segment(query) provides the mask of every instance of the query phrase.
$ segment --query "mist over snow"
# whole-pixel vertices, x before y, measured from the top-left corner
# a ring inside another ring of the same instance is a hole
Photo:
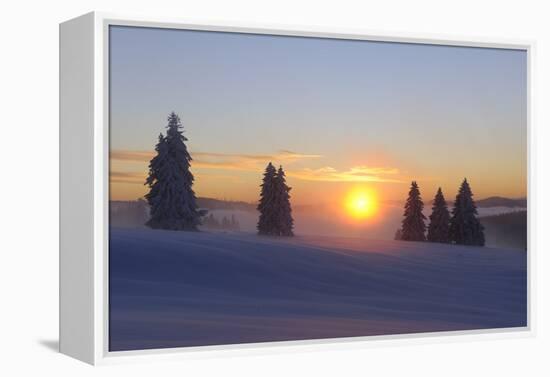
[[[319,235],[336,236],[357,237],[382,240],[393,240],[396,229],[400,227],[403,216],[403,208],[397,204],[383,203],[380,206],[380,215],[375,218],[357,221],[349,218],[339,206],[320,205],[316,206],[297,206],[293,212],[296,233],[303,235]],[[251,233],[255,233],[258,217],[257,211],[251,210],[213,209],[208,211],[221,220],[224,217],[230,218],[233,214],[239,221],[241,226],[240,231]],[[524,212],[527,208],[517,207],[485,207],[477,209],[482,222],[484,217]],[[496,246],[512,248],[513,244],[508,245],[497,242],[499,238],[499,229],[492,227],[488,239],[488,246]],[[518,225],[518,232],[522,230],[526,234],[527,230],[526,223]],[[426,205],[423,212],[427,217],[431,211],[431,205]]]

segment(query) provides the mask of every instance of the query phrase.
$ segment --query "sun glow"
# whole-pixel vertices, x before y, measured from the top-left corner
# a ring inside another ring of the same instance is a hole
[[[366,189],[362,188],[360,189],[355,189],[349,192],[346,197],[345,202],[345,207],[348,214],[354,218],[359,219],[363,219],[371,217],[376,214],[377,208],[377,200],[375,195],[370,191]]]

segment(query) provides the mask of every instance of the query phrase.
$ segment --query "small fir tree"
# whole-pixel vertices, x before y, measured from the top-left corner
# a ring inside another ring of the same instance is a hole
[[[485,245],[484,226],[479,222],[477,208],[473,199],[473,194],[466,177],[460,187],[454,203],[450,225],[450,237],[452,242],[457,244],[483,246]]]
[[[267,166],[264,173],[263,182],[261,185],[261,190],[259,203],[257,208],[260,213],[258,224],[257,223],[258,234],[263,235],[274,235],[277,221],[275,196],[276,186],[275,178],[276,174],[276,170],[271,161]]]
[[[222,229],[226,229],[227,230],[231,228],[231,224],[229,220],[225,215],[222,220]]]
[[[397,229],[394,235],[394,240],[401,240],[402,238],[402,231],[400,227],[399,229]]]
[[[190,163],[192,159],[185,144],[187,139],[183,134],[181,122],[178,116],[173,111],[168,118],[167,132],[166,137],[159,135],[159,141],[156,147],[157,155],[150,161],[149,170],[149,175],[146,182],[150,189],[149,193],[145,196],[151,208],[150,219],[145,225],[155,229],[183,230],[196,231],[201,222],[200,216],[206,214],[198,209],[195,193],[192,188],[194,178],[190,170]]]
[[[415,181],[412,181],[408,198],[405,205],[404,218],[402,221],[402,225],[401,240],[410,241],[426,241],[425,234],[426,227],[425,222],[426,218],[422,212],[424,206],[421,197],[418,185]]]
[[[214,217],[213,213],[210,213],[209,215],[204,218],[203,223],[204,226],[211,229],[216,229],[220,227],[219,221]]]
[[[429,242],[450,243],[449,231],[450,221],[450,216],[444,196],[440,187],[438,190],[434,199],[431,216],[429,216],[430,222],[428,228],[427,239]]]
[[[239,222],[236,218],[234,214],[232,214],[231,217],[231,229],[234,230],[240,230],[240,226]]]

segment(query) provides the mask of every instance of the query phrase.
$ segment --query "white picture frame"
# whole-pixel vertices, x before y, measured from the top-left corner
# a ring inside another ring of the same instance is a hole
[[[305,350],[335,348],[376,346],[382,342],[391,344],[470,340],[534,335],[534,260],[536,252],[531,232],[535,209],[532,203],[537,199],[534,190],[532,103],[532,56],[535,47],[533,41],[526,41],[461,38],[406,34],[366,33],[361,30],[330,30],[326,28],[277,26],[228,23],[204,24],[169,18],[152,18],[93,12],[60,24],[60,352],[91,364],[102,364],[151,359],[180,359],[188,357],[219,356],[238,353],[292,352],[298,349]],[[108,346],[108,169],[109,79],[108,75],[109,25],[120,25],[164,28],[298,36],[460,46],[521,49],[527,51],[528,73],[527,139],[528,144],[528,324],[525,328],[462,331],[346,338],[221,346],[208,346],[151,350],[109,352]]]

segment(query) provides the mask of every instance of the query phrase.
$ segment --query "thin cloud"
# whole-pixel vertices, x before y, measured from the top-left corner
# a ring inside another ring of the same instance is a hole
[[[113,183],[132,183],[144,184],[146,179],[147,173],[132,172],[110,171],[110,181]],[[200,177],[203,179],[223,179],[227,182],[228,181],[237,181],[240,179],[238,177],[233,175],[207,174],[195,174],[195,178]]]
[[[114,183],[139,183],[144,184],[146,177],[146,173],[127,172],[111,171],[110,174],[110,181]]]
[[[204,159],[230,158],[250,160],[263,160],[268,159],[272,157],[271,155],[260,155],[238,154],[217,153],[213,152],[191,152],[194,159],[206,158]]]
[[[360,176],[363,175],[367,176],[372,175],[395,175],[399,174],[399,170],[397,168],[379,167],[357,166],[351,168],[349,172],[351,174]]]
[[[281,150],[275,157],[276,160],[291,160],[308,159],[312,159],[321,158],[322,156],[323,155],[313,154],[306,154],[298,153],[286,150]]]
[[[214,161],[194,160],[192,163],[192,168],[213,169],[233,170],[254,171],[258,170],[259,166],[255,160],[251,161],[244,160],[230,161]]]
[[[144,151],[118,150],[115,150],[110,152],[110,159],[113,160],[131,161],[140,162],[147,162],[151,160],[154,155],[154,152]]]
[[[336,169],[328,166],[316,169],[311,169],[307,168],[295,171],[291,170],[287,172],[287,175],[298,179],[312,181],[337,182],[369,182],[392,183],[401,183],[402,181],[395,178],[387,177],[399,174],[399,170],[395,168],[358,166],[353,167],[345,171],[339,171]]]
[[[281,150],[274,154],[238,154],[207,152],[191,152],[193,157],[192,168],[199,169],[206,169],[252,171],[262,171],[268,162],[272,162],[276,164],[290,164],[299,160],[316,159],[321,158],[321,155],[299,153],[287,150]],[[399,169],[387,167],[372,167],[361,165],[352,167],[347,170],[340,171],[332,167],[327,166],[316,169],[306,168],[299,170],[287,169],[287,175],[298,179],[310,181],[341,182],[376,182],[399,183],[403,182],[395,177],[399,175]],[[155,153],[147,151],[115,150],[109,154],[112,161],[137,162],[146,166]],[[147,174],[145,167],[143,173],[127,172],[111,172],[111,182],[130,183],[143,183]]]
[[[236,154],[208,152],[191,152],[193,159],[192,168],[217,169],[227,169],[234,170],[255,171],[262,170],[268,162],[289,164],[299,160],[320,158],[322,155],[310,154],[304,154],[281,149],[278,153],[261,155],[257,154]],[[118,161],[148,163],[154,155],[154,152],[146,151],[115,150],[110,153],[111,160]]]

